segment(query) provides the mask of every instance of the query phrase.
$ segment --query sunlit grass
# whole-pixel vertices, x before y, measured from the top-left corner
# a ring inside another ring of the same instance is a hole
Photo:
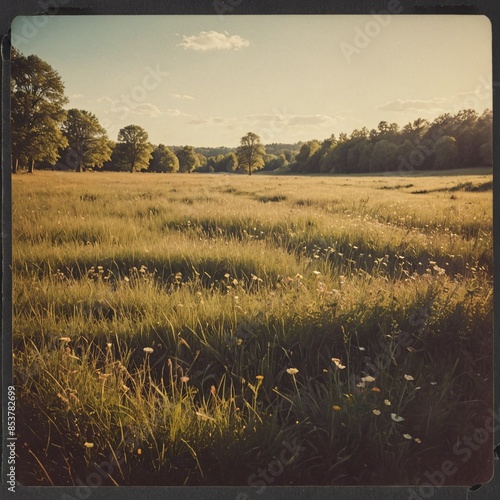
[[[104,484],[247,484],[251,473],[266,466],[283,450],[283,443],[299,443],[301,451],[277,478],[278,484],[388,484],[420,481],[429,458],[450,456],[453,441],[471,432],[491,405],[492,275],[492,192],[464,190],[463,186],[480,186],[492,179],[489,175],[449,177],[293,177],[206,175],[38,173],[13,177],[13,330],[16,383],[19,387],[19,436],[27,443],[21,452],[20,480],[26,484],[74,484],[106,459],[116,466],[103,479]],[[468,484],[466,473],[456,480]],[[479,470],[490,476],[480,460]]]

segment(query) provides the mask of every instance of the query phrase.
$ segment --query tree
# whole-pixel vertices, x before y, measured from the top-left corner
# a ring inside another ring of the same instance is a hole
[[[120,130],[118,136],[118,142],[113,152],[112,158],[119,170],[126,170],[133,172],[149,166],[149,162],[153,148],[148,141],[148,134],[143,128],[137,125],[129,125]]]
[[[230,152],[224,157],[223,162],[225,171],[230,172],[235,172],[238,167],[238,160],[237,156],[234,152]]]
[[[445,169],[456,168],[459,160],[459,151],[456,145],[456,141],[453,137],[445,135],[438,140],[435,145],[434,151],[435,155],[434,168],[439,169]]]
[[[392,171],[397,169],[397,163],[398,147],[384,138],[375,143],[370,161],[370,171],[375,172]]]
[[[11,60],[11,132],[12,154],[12,170],[15,174],[20,167],[28,166],[28,171],[33,173],[35,162],[47,161],[53,164],[58,160],[58,149],[66,147],[68,143],[62,134],[60,126],[65,117],[65,112],[63,107],[68,101],[64,94],[64,85],[58,73],[46,62],[34,55],[26,57],[13,48]]]
[[[109,139],[104,128],[100,125],[96,116],[88,111],[75,109],[71,109],[67,112],[67,116],[62,126],[62,130],[68,142],[72,158],[74,158],[75,170],[80,172],[89,167],[102,167],[104,163],[110,159],[112,151],[108,144]]]
[[[179,162],[179,172],[191,172],[200,165],[200,160],[194,150],[193,146],[186,145],[175,153],[177,157]]]
[[[315,168],[312,168],[311,161],[314,157],[315,153],[319,151],[321,147],[320,143],[316,140],[310,140],[303,144],[300,149],[299,153],[296,155],[295,160],[294,170],[299,173],[308,173],[312,172]],[[319,170],[319,159],[318,162],[318,172]]]
[[[263,158],[265,154],[264,146],[260,142],[260,137],[254,133],[250,132],[241,138],[240,146],[237,149],[237,156],[239,167],[247,172],[250,176],[253,170],[262,168],[264,166],[264,162]]]
[[[149,164],[149,170],[155,172],[179,172],[179,162],[177,156],[167,147],[162,144],[160,144],[153,150],[152,154],[152,158]]]

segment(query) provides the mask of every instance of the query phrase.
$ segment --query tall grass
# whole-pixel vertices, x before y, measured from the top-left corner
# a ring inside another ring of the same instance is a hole
[[[104,484],[246,485],[290,446],[300,450],[284,465],[272,484],[414,484],[422,480],[430,461],[451,458],[453,442],[473,432],[492,405],[492,213],[491,192],[470,189],[488,182],[492,176],[398,178],[382,177],[258,177],[214,175],[69,174],[39,173],[13,177],[13,278],[15,380],[19,391],[20,480],[25,484],[79,484],[106,462],[111,465],[101,475]],[[490,475],[483,458],[451,480],[458,485]]]

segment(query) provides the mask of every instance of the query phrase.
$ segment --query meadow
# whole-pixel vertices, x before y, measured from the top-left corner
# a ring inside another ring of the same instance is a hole
[[[489,480],[492,470],[492,434],[465,463],[456,444],[482,426],[492,406],[493,278],[492,231],[492,172],[433,175],[281,176],[265,175],[38,172],[13,176],[13,340],[14,378],[17,389],[18,481],[26,485],[250,485],[260,490],[271,485],[351,485],[420,484],[448,458],[457,466],[446,482],[469,485]]]

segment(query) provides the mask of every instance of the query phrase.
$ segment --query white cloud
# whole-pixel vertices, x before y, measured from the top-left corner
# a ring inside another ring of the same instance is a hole
[[[434,99],[424,100],[410,99],[406,100],[398,99],[390,101],[376,107],[376,109],[388,111],[406,111],[410,110],[415,111],[428,111],[434,109],[444,109],[444,107],[450,99],[440,98],[432,98]]]
[[[174,94],[170,94],[172,95],[172,97],[179,99],[192,100],[196,99],[195,98],[189,95]]]
[[[134,115],[147,116],[153,118],[165,115],[173,117],[178,117],[182,116],[187,117],[191,117],[192,115],[187,114],[176,108],[168,108],[164,111],[154,104],[149,102],[136,103],[132,102],[126,102],[122,100],[113,100],[107,96],[103,96],[96,101],[105,107],[103,111],[107,115],[116,114],[123,118],[129,115]]]
[[[160,116],[164,113],[156,106],[151,103],[141,103],[136,105],[130,110],[134,113],[140,115],[146,115],[151,117],[155,117]]]
[[[481,108],[488,107],[491,99],[491,86],[487,80],[483,79],[478,87],[474,91],[462,92],[446,97],[427,99],[396,99],[377,106],[376,109],[385,111],[400,112],[410,111],[417,112],[439,113],[456,112],[461,109],[472,108]]]
[[[102,103],[107,103],[113,105],[115,104],[115,101],[114,101],[110,98],[108,96],[104,96],[97,99],[97,102]]]
[[[75,99],[74,100],[83,98],[85,96],[82,94],[73,94],[72,96],[71,94],[71,99]]]
[[[261,136],[261,139],[266,142],[272,142],[286,133],[290,133],[302,139],[304,134],[313,133],[330,133],[334,130],[330,130],[341,121],[345,120],[345,116],[332,117],[324,114],[298,115],[289,115],[286,110],[280,111],[277,110],[273,113],[262,113],[237,117],[225,117],[215,116],[206,118],[196,117],[189,121],[191,125],[214,128],[223,128],[227,130],[238,131],[242,133],[251,130]]]
[[[202,51],[215,50],[228,50],[232,49],[237,50],[250,45],[249,41],[244,39],[238,35],[231,35],[227,32],[221,33],[211,30],[213,31],[201,31],[198,35],[186,36],[184,34],[182,42],[177,45],[185,48],[183,49],[189,49]]]
[[[289,117],[288,125],[293,126],[321,126],[335,123],[337,121],[328,115],[316,114],[314,115],[296,115]]]

